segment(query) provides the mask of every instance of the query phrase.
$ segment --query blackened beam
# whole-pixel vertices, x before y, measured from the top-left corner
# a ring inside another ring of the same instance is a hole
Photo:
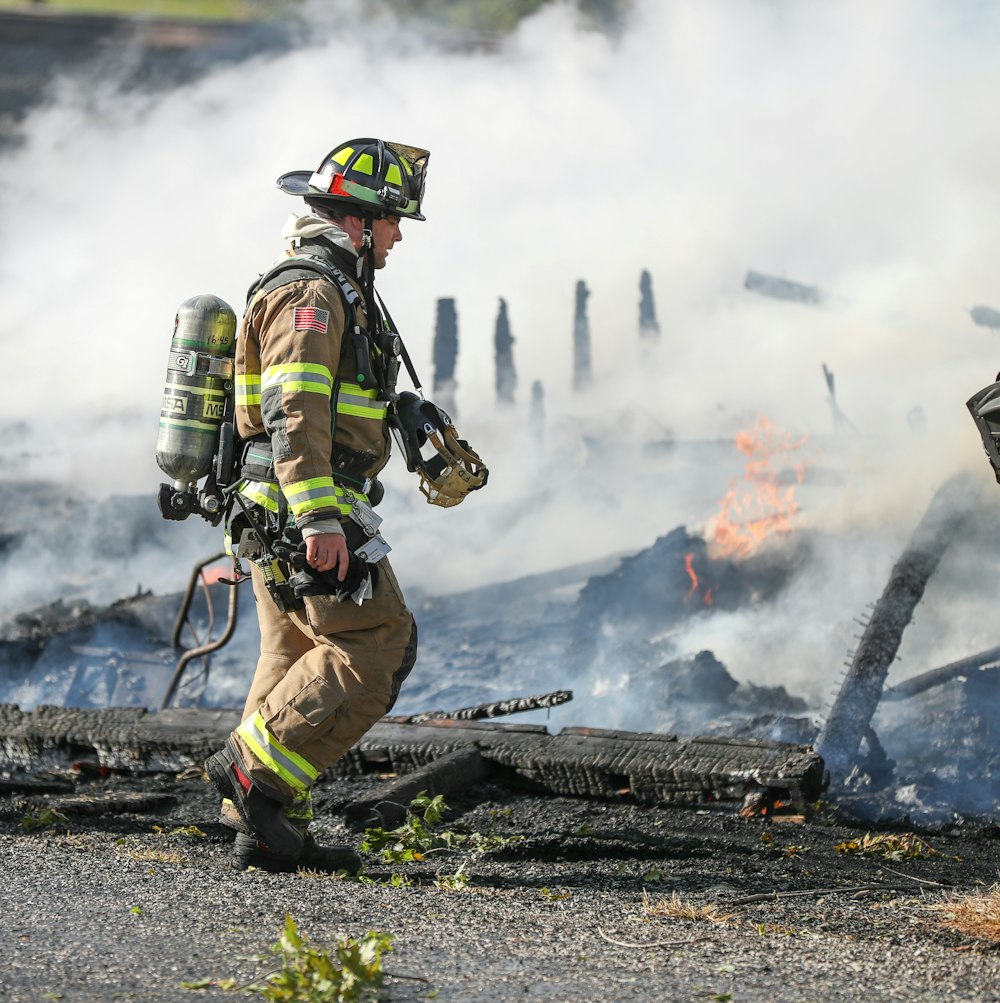
[[[1000,662],[1000,647],[995,647],[984,651],[927,671],[907,679],[893,687],[886,689],[883,695],[883,700],[897,700],[914,696],[938,685],[942,685],[959,676],[995,665]]]
[[[862,738],[869,727],[882,694],[885,680],[899,648],[903,633],[924,593],[927,583],[961,523],[968,515],[978,494],[977,486],[963,473],[950,478],[935,494],[903,553],[892,569],[888,582],[863,633],[857,650],[817,741],[817,750],[826,764],[833,786],[842,783],[854,765]]]
[[[753,739],[710,737],[680,738],[668,735],[565,727],[553,736],[543,725],[442,721],[413,724],[405,718],[385,718],[374,726],[326,775],[343,777],[390,772],[404,775],[459,749],[474,747],[489,764],[494,778],[555,795],[634,800],[640,803],[686,805],[717,801],[741,801],[748,791],[763,788],[784,791],[789,799],[813,800],[822,792],[824,765],[813,748]],[[149,714],[142,708],[83,709],[44,707],[26,713],[11,705],[0,705],[0,769],[34,774],[83,760],[107,769],[134,772],[180,772],[198,764],[218,749],[239,719],[238,711],[179,708]]]
[[[437,719],[466,720],[479,720],[552,707],[571,701],[573,696],[571,691],[559,690],[541,695],[522,697],[477,705],[452,711],[430,711],[411,716],[408,721],[415,724]]]
[[[487,778],[491,767],[475,746],[463,746],[387,783],[380,788],[377,795],[355,800],[346,805],[344,813],[348,821],[355,825],[374,825],[389,829],[399,825],[405,817],[409,805],[421,792],[431,796],[452,794]]]

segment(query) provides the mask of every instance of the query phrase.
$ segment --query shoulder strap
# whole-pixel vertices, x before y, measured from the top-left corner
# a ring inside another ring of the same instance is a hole
[[[294,281],[321,277],[326,278],[338,286],[345,301],[353,313],[361,298],[358,292],[339,268],[317,257],[310,255],[296,255],[280,262],[264,273],[249,287],[247,294],[247,310],[260,295]]]

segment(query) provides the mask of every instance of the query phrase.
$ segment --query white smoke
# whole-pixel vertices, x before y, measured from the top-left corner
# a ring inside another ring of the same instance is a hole
[[[841,656],[850,618],[878,595],[893,560],[937,485],[961,464],[989,477],[963,402],[997,372],[997,343],[966,311],[980,302],[1000,306],[995,218],[1000,190],[1000,133],[981,109],[1000,84],[996,58],[1000,12],[972,2],[788,3],[757,0],[638,0],[618,37],[587,28],[570,4],[551,4],[489,51],[456,51],[387,16],[360,19],[338,4],[335,33],[319,22],[311,46],[227,67],[170,93],[127,97],[110,76],[96,86],[67,76],[26,123],[24,146],[0,160],[0,336],[6,371],[0,426],[29,425],[3,446],[4,478],[43,476],[92,493],[152,493],[161,478],[153,457],[161,385],[175,307],[190,295],[211,290],[239,309],[247,284],[281,250],[277,232],[295,202],[272,187],[283,171],[313,167],[335,142],[357,135],[380,135],[431,149],[425,224],[409,223],[379,284],[429,389],[435,300],[454,295],[459,317],[458,424],[493,469],[489,487],[452,513],[429,509],[395,460],[385,523],[401,577],[431,592],[458,589],[646,546],[675,525],[706,523],[743,458],[692,444],[726,439],[762,414],[814,439],[814,462],[845,474],[841,487],[804,489],[802,523],[832,541],[803,589],[778,610],[703,620],[690,644],[713,647],[738,678],[787,683],[815,700]],[[507,298],[520,383],[517,408],[500,412],[493,405],[493,332],[499,296]],[[587,394],[571,396],[573,286],[587,281],[595,379]],[[815,285],[831,297],[822,310],[766,299],[742,288],[748,268]],[[638,280],[644,267],[652,273],[663,340],[656,351],[641,348],[637,334]],[[839,404],[862,433],[834,441],[821,364],[836,373]],[[527,432],[529,389],[536,378],[545,384],[548,424],[544,449]],[[972,638],[944,630],[920,657],[957,657],[968,652]],[[643,446],[668,435],[688,446],[652,459]],[[914,436],[906,419],[919,406],[927,420],[927,434]]]

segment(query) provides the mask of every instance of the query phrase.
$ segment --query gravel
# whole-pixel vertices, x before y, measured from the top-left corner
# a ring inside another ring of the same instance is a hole
[[[322,876],[235,872],[228,867],[230,833],[216,822],[214,791],[202,781],[159,777],[112,777],[79,785],[77,791],[108,802],[104,814],[67,814],[68,822],[28,831],[22,820],[60,802],[58,796],[12,794],[0,799],[0,876],[4,887],[0,952],[0,997],[5,1001],[204,1001],[240,998],[219,988],[183,989],[182,981],[234,979],[246,985],[275,967],[269,954],[288,912],[315,945],[330,946],[338,936],[381,930],[394,936],[394,951],[386,957],[386,997],[393,1001],[569,1001],[720,1000],[745,1001],[979,1001],[1000,1000],[1000,954],[996,946],[947,930],[931,907],[953,893],[980,889],[997,881],[1000,835],[993,826],[958,825],[921,835],[936,852],[907,861],[843,854],[834,847],[865,834],[828,809],[814,811],[801,823],[739,818],[732,809],[673,809],[536,797],[486,783],[453,798],[447,828],[519,838],[490,853],[451,850],[415,863],[388,865],[368,854],[364,882]],[[357,840],[339,821],[340,807],[367,792],[375,780],[322,783],[316,831],[328,841]],[[158,794],[145,812],[112,812],[116,795]],[[704,914],[694,919],[652,913],[673,897]],[[470,877],[466,887],[451,892],[434,886],[437,874],[454,874],[462,866]],[[797,892],[802,896],[740,902],[750,896]],[[413,884],[395,888],[385,883],[392,874],[406,875]]]

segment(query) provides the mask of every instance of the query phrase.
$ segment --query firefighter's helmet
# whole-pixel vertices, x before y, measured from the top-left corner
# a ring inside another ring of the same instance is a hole
[[[360,210],[359,215],[388,215],[424,220],[425,216],[421,213],[429,151],[414,147],[372,138],[360,138],[340,144],[325,156],[316,171],[293,171],[280,176],[276,184],[283,192],[332,207],[341,206]]]
[[[391,422],[405,456],[407,469],[420,475],[420,489],[430,504],[447,507],[459,504],[468,493],[485,485],[488,477],[488,470],[480,457],[465,440],[459,438],[450,416],[431,402],[405,391],[395,400]]]

